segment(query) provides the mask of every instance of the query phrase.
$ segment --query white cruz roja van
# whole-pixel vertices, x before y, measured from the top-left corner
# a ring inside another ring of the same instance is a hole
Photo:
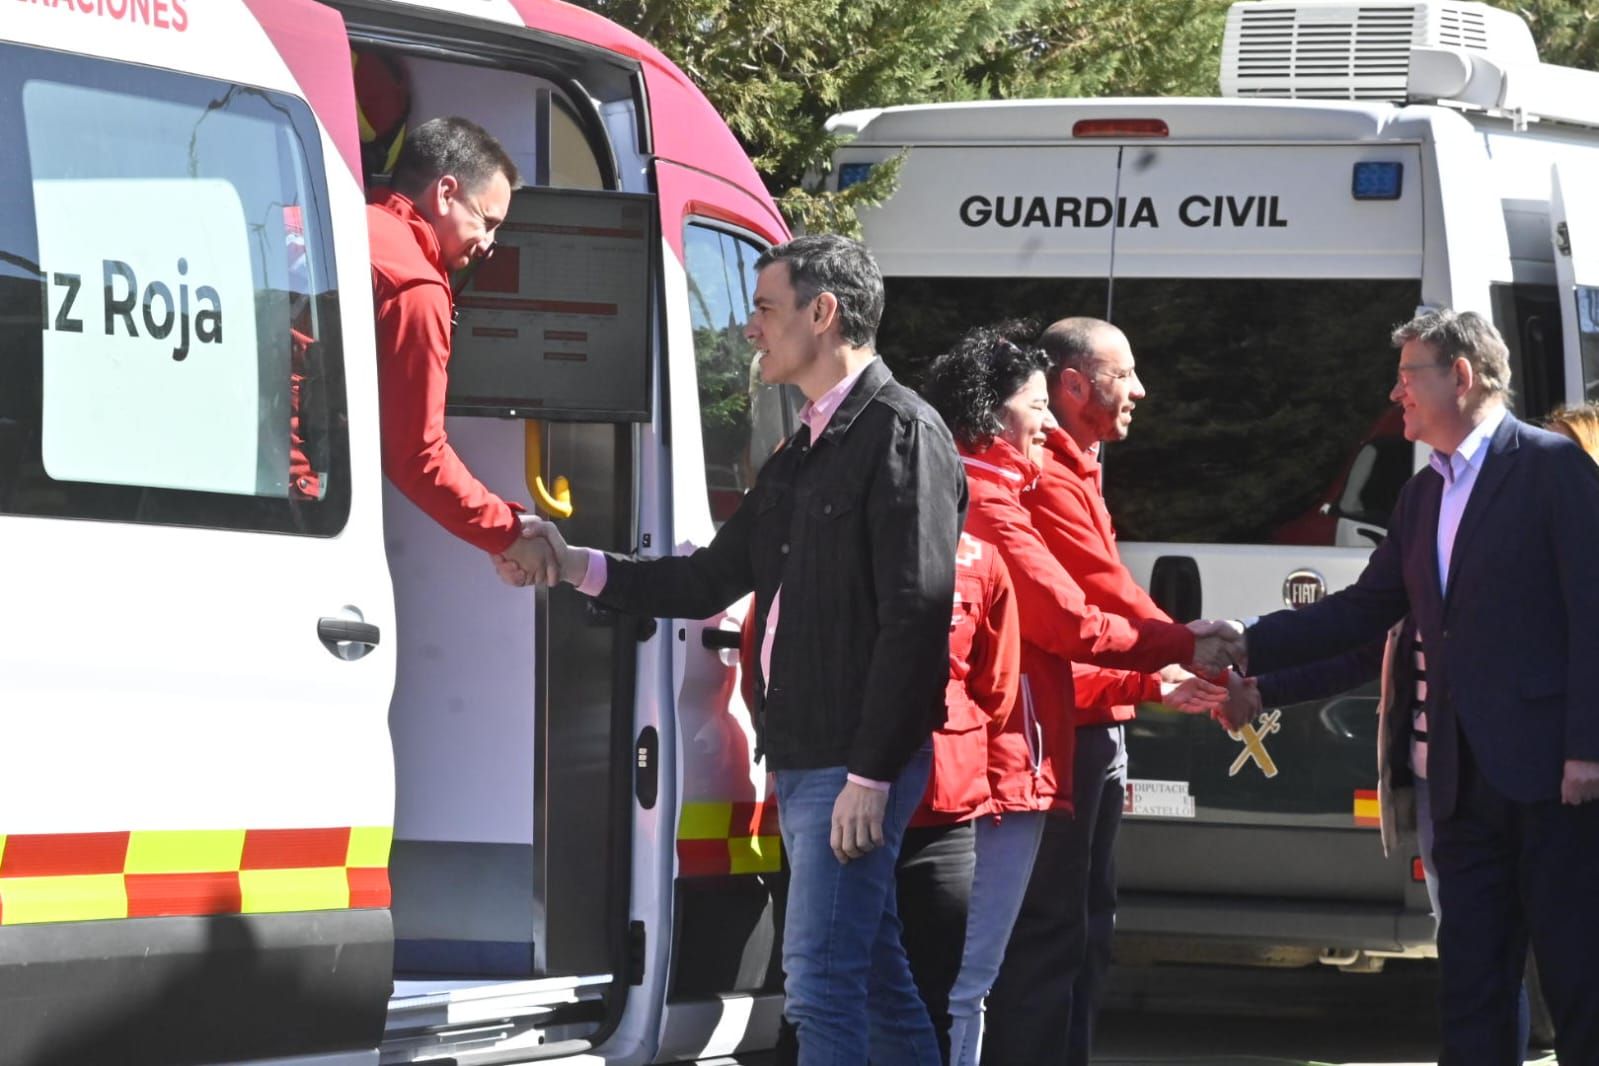
[[[1353,581],[1383,530],[1400,485],[1426,458],[1405,440],[1388,397],[1396,362],[1387,335],[1423,304],[1490,313],[1511,347],[1517,412],[1535,418],[1556,404],[1599,396],[1599,75],[1541,64],[1526,25],[1513,14],[1453,0],[1271,1],[1235,4],[1228,13],[1219,98],[1035,100],[884,108],[835,116],[830,128],[852,138],[836,153],[831,182],[847,186],[880,162],[904,155],[898,191],[860,219],[888,281],[880,348],[907,379],[969,326],[1011,316],[1105,316],[1129,334],[1147,392],[1128,440],[1107,449],[1106,492],[1128,566],[1175,618],[1244,617],[1312,601]],[[1233,736],[1206,720],[1145,712],[1129,728],[1131,775],[1121,849],[1120,951],[1129,956],[1380,967],[1385,957],[1432,954],[1432,925],[1414,847],[1386,862],[1377,843],[1374,687],[1333,700],[1278,709]]]
[[[428,117],[465,114],[501,138],[524,174],[495,254],[460,290],[448,434],[472,471],[500,494],[564,519],[576,541],[660,555],[705,542],[793,420],[792,396],[755,387],[743,331],[759,252],[788,233],[750,163],[705,98],[656,49],[595,14],[547,0],[11,0],[0,13],[0,440],[0,1063],[509,1063],[571,1054],[609,1063],[689,1059],[771,1044],[776,1030],[780,854],[737,675],[738,613],[701,622],[621,618],[563,589],[533,594],[499,585],[485,555],[446,534],[382,481],[362,156]]]

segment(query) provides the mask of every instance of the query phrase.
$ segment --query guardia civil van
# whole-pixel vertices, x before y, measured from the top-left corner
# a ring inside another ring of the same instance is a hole
[[[382,482],[365,201],[407,128],[439,115],[467,115],[501,138],[523,173],[494,257],[460,285],[446,429],[468,466],[495,491],[564,521],[578,542],[664,554],[705,542],[793,419],[789,397],[760,388],[743,338],[759,251],[788,235],[781,217],[728,128],[689,80],[649,44],[589,11],[543,0],[9,0],[0,14],[0,603],[0,1064],[124,1064],[606,1061],[682,1061],[772,1044],[777,1022],[777,835],[736,674],[739,613],[700,622],[622,618],[561,589],[536,594],[499,585],[484,553],[450,537]]]
[[[1147,390],[1128,441],[1107,448],[1106,492],[1128,566],[1175,618],[1244,617],[1309,602],[1352,581],[1381,536],[1400,486],[1426,457],[1405,441],[1387,396],[1395,373],[1388,331],[1427,304],[1489,313],[1510,345],[1518,414],[1535,418],[1557,404],[1599,397],[1599,74],[1541,64],[1528,28],[1516,14],[1452,0],[1265,0],[1234,4],[1227,14],[1219,97],[1202,99],[1052,99],[883,108],[835,116],[830,129],[847,137],[828,180],[843,188],[883,161],[904,156],[899,188],[883,205],[861,212],[865,237],[888,277],[881,350],[909,376],[969,326],[1013,315],[1106,317],[1127,331]],[[1128,955],[1378,968],[1387,957],[1432,954],[1432,924],[1413,846],[1386,862],[1377,841],[1374,689],[1304,706],[1276,709],[1231,736],[1205,720],[1145,713],[1130,728],[1131,775],[1119,861],[1121,950]]]

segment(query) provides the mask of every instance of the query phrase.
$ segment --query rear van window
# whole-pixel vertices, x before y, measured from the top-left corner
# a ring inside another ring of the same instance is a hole
[[[1106,496],[1120,536],[1132,542],[1335,545],[1339,517],[1385,528],[1401,487],[1413,470],[1413,452],[1388,398],[1396,364],[1389,331],[1410,318],[1420,299],[1420,283],[1412,279],[1116,278],[1113,316],[1129,337],[1148,398],[1139,404],[1129,439],[1104,447]],[[1104,315],[1107,292],[1105,279],[971,278],[898,278],[888,278],[880,348],[897,372],[916,381],[924,367],[972,325],[1023,316],[1045,323],[1070,314]]]
[[[319,132],[306,104],[286,94],[147,68],[5,44],[0,52],[0,175],[9,193],[0,209],[0,512],[328,535],[342,530],[349,508],[349,472],[337,296]]]

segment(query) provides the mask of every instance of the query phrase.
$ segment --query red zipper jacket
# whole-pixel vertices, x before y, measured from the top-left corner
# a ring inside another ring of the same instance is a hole
[[[400,491],[449,532],[488,552],[504,552],[519,536],[518,505],[502,500],[474,477],[450,446],[444,426],[447,370],[451,347],[453,298],[436,235],[406,196],[384,189],[368,206],[378,362],[383,472]]]
[[[1101,468],[1096,459],[1079,448],[1067,432],[1057,427],[1048,432],[1045,461],[1036,485],[1021,498],[1049,551],[1075,579],[1089,603],[1100,611],[1137,622],[1176,625],[1135,581],[1119,557],[1113,525],[1101,492]],[[1077,724],[1108,724],[1129,720],[1134,716],[1134,706],[1084,703],[1079,693]],[[1192,655],[1192,639],[1187,654],[1173,661],[1186,662]]]
[[[1021,502],[1022,492],[1039,477],[1039,468],[1000,438],[979,454],[962,449],[970,500],[965,529],[974,536],[993,544],[1005,561],[1015,591],[1022,636],[1022,681],[1017,707],[1000,733],[990,738],[989,781],[994,811],[1070,809],[1075,703],[1079,689],[1086,700],[1130,703],[1159,698],[1159,684],[1150,674],[1119,669],[1085,670],[1074,683],[1072,659],[1145,672],[1192,654],[1192,636],[1180,626],[1186,644],[1166,628],[1141,629],[1090,607],[1073,579],[1048,550]]]
[[[910,824],[915,827],[956,824],[988,812],[992,804],[987,773],[990,736],[1003,732],[1019,691],[1021,641],[1015,598],[1005,563],[993,546],[962,532],[956,554],[955,591],[949,638],[949,677],[946,689],[946,723],[932,735],[933,767],[926,793]]]

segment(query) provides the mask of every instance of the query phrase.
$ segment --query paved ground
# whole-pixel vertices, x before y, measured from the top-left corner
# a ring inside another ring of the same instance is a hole
[[[1281,1064],[1431,1064],[1436,1062],[1435,967],[1433,963],[1393,963],[1380,975],[1350,975],[1326,967],[1280,970],[1213,967],[1161,966],[1115,971],[1099,1035],[1096,1063],[1118,1066],[1189,1063],[1223,1066],[1277,1066]]]

